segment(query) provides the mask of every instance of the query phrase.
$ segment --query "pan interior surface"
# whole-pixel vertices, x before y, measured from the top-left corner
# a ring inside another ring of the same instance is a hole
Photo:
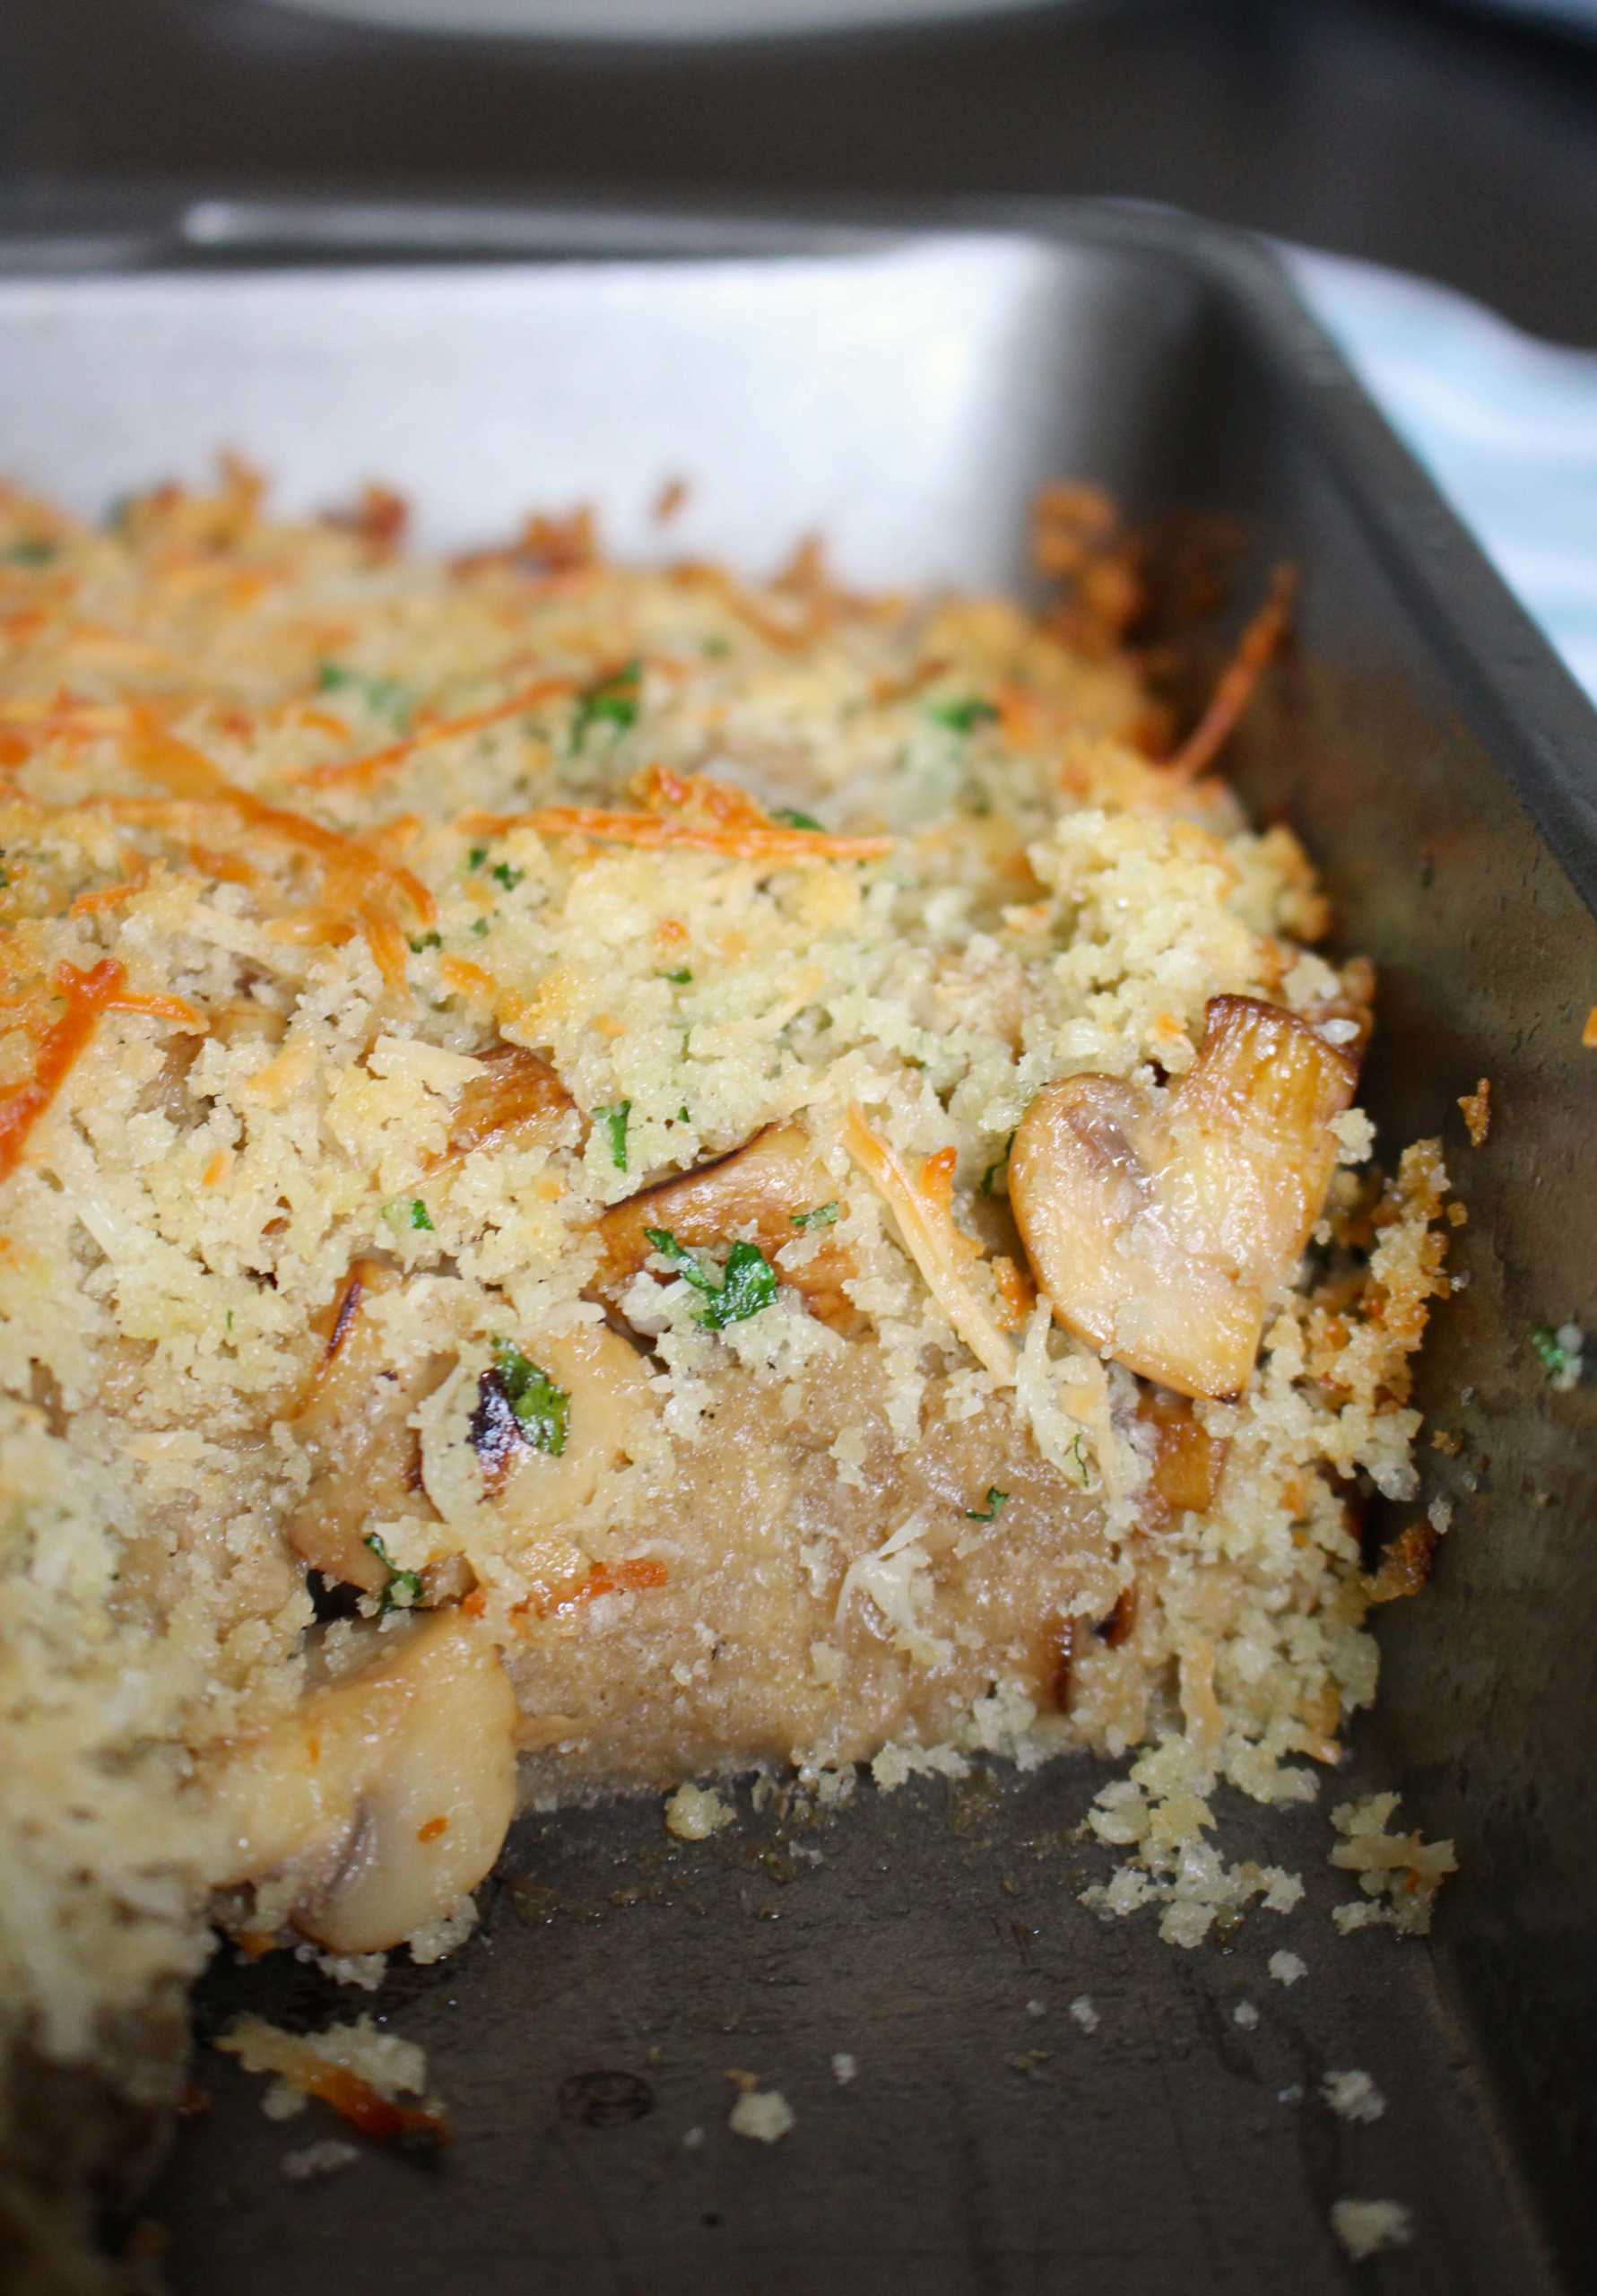
[[[131,483],[201,476],[224,446],[265,466],[289,509],[326,504],[370,474],[414,497],[422,548],[481,541],[527,505],[594,501],[616,555],[660,552],[647,506],[673,475],[692,490],[668,550],[768,568],[803,531],[823,530],[845,580],[1017,587],[1028,500],[1051,476],[1091,477],[1142,516],[1174,508],[1227,514],[1248,536],[1242,589],[1285,556],[1303,578],[1297,641],[1228,763],[1255,817],[1289,819],[1323,869],[1344,944],[1373,952],[1383,985],[1369,1100],[1387,1143],[1439,1132],[1471,1219],[1457,1256],[1470,1284],[1436,1320],[1418,1398],[1460,1441],[1426,1476],[1456,1508],[1434,1587],[1386,1632],[1384,1701],[1317,1811],[1268,1816],[1226,1802],[1227,1849],[1302,1870],[1310,1892],[1290,1931],[1256,1913],[1220,1951],[1173,1952],[1139,1920],[1101,1926],[1076,1900],[1099,1868],[1075,1834],[1100,1776],[1085,1763],[862,1801],[813,1831],[744,1804],[740,1831],[694,1851],[668,1842],[654,1801],[523,1820],[488,1900],[482,1933],[450,1962],[395,1971],[375,2008],[430,2048],[458,2135],[439,2162],[369,2152],[344,2176],[286,2187],[280,2161],[312,2132],[265,2121],[247,2084],[206,2054],[216,2109],[187,2131],[152,2212],[170,2224],[178,2286],[418,2291],[464,2277],[473,2287],[876,2289],[911,2271],[926,2289],[1176,2290],[1350,2284],[1328,2210],[1343,2195],[1402,2201],[1417,2227],[1390,2284],[1418,2290],[1573,2289],[1596,2226],[1584,2160],[1596,2083],[1592,1895],[1597,1824],[1588,1764],[1597,1570],[1582,1517],[1590,1396],[1552,1396],[1527,1338],[1597,1300],[1597,1250],[1585,1192],[1597,932],[1562,867],[1532,822],[1556,737],[1506,703],[1545,675],[1530,633],[1379,427],[1342,406],[1350,387],[1266,274],[1215,265],[1176,222],[928,239],[836,251],[689,260],[0,282],[0,410],[12,473],[91,513]],[[1403,1788],[1405,1822],[1457,1838],[1462,1863],[1428,1946],[1332,1929],[1325,1807],[1381,1785]],[[203,2034],[244,2006],[318,2024],[374,2005],[293,1963],[247,1971],[223,1957],[201,1987]],[[768,2152],[725,2133],[733,2072],[783,2090],[799,2124]],[[1341,2120],[1317,2094],[1328,2071],[1367,2069],[1388,2100],[1378,2124]],[[1497,1128],[1472,1151],[1455,1105],[1491,1077]],[[1266,1967],[1284,1945],[1309,1965],[1289,1991]]]

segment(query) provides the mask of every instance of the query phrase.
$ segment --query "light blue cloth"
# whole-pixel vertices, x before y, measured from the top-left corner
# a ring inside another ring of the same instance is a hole
[[[1589,693],[1597,700],[1597,353],[1551,345],[1523,335],[1488,309],[1444,287],[1342,258],[1289,248],[1284,254],[1302,291],[1402,437],[1428,468]]]

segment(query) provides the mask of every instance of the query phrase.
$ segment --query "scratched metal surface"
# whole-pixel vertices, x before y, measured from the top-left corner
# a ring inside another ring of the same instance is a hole
[[[1281,553],[1304,570],[1298,638],[1233,760],[1253,804],[1304,830],[1336,894],[1343,938],[1376,956],[1384,988],[1368,1097],[1390,1139],[1441,1132],[1472,1217],[1460,1252],[1471,1284],[1441,1320],[1423,1384],[1463,1448],[1426,1469],[1459,1510],[1428,1599],[1385,1622],[1386,1696],[1359,1739],[1364,1783],[1402,1783],[1411,1819],[1458,1839],[1464,1862],[1428,1946],[1332,1933],[1324,1818],[1227,1808],[1227,1843],[1304,1870],[1310,1901],[1288,1921],[1254,1912],[1224,1950],[1174,1952],[1141,1920],[1103,1928],[1076,1901],[1103,1856],[1073,1839],[1094,1775],[1068,1766],[985,1789],[909,1788],[792,1841],[770,1813],[696,1850],[668,1842],[653,1803],[524,1821],[473,1942],[441,1969],[396,1969],[376,2009],[429,2047],[458,2136],[438,2162],[371,2154],[325,2184],[284,2185],[281,2158],[328,2129],[264,2120],[251,2083],[202,2049],[214,2109],[186,2129],[157,2197],[179,2292],[675,2291],[1573,2291],[1597,2231],[1589,2173],[1597,2067],[1593,1649],[1597,1644],[1591,1396],[1550,1397],[1524,1340],[1532,1325],[1597,1310],[1597,1248],[1587,1186],[1593,1068],[1579,1028],[1597,987],[1597,932],[1572,883],[1597,891],[1597,720],[1259,254],[1179,218],[1076,210],[982,211],[976,237],[631,218],[261,203],[153,215],[129,201],[59,257],[0,229],[0,427],[10,467],[84,504],[235,444],[277,471],[291,500],[325,501],[371,470],[415,491],[437,541],[481,535],[525,501],[599,498],[620,547],[645,543],[644,508],[668,471],[699,480],[691,522],[671,544],[765,563],[801,528],[823,524],[858,580],[1010,579],[1027,494],[1060,471],[1105,479],[1139,511],[1179,505],[1234,514],[1252,538],[1244,588]],[[218,1965],[201,1991],[201,2032],[245,2005],[313,2023],[369,2005],[300,1967]],[[1356,2272],[1327,2231],[1341,2193],[1399,2199],[1415,2210],[1418,2243]],[[729,2069],[779,2085],[799,2121],[769,2152],[728,2134]],[[1389,2100],[1377,2125],[1344,2125],[1314,2094],[1326,2069],[1364,2067]],[[1497,1129],[1482,1152],[1465,1147],[1455,1100],[1483,1073],[1493,1077]],[[1309,1964],[1289,1993],[1264,1974],[1277,1946]],[[1084,1993],[1100,2014],[1090,2035],[1067,2012]]]

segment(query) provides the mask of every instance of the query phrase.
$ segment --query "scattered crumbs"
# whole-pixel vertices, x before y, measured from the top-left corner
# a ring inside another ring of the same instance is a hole
[[[1303,2102],[1305,2092],[1302,2083],[1293,2083],[1280,2089],[1277,2093],[1278,2102],[1283,2105],[1294,2106]]]
[[[1260,2022],[1260,2013],[1256,2005],[1245,1999],[1237,2003],[1233,2011],[1233,2021],[1237,2026],[1246,2030],[1257,2027]]]
[[[359,2148],[341,2140],[328,2138],[285,2154],[281,2165],[282,2176],[292,2181],[301,2181],[328,2176],[350,2166],[360,2157]]]
[[[272,2081],[260,2095],[260,2105],[263,2115],[273,2121],[283,2121],[294,2117],[307,2108],[309,2100],[308,2093],[285,2078],[278,2078]]]
[[[1579,1385],[1584,1372],[1583,1354],[1584,1334],[1580,1325],[1569,1320],[1554,1330],[1545,1326],[1538,1326],[1531,1333],[1532,1344],[1549,1376],[1550,1386],[1555,1392],[1568,1393]]]
[[[1332,1920],[1340,1932],[1385,1925],[1406,1935],[1429,1933],[1433,1901],[1446,1876],[1457,1868],[1452,1840],[1426,1843],[1418,1831],[1398,1835],[1386,1831],[1400,1799],[1395,1793],[1376,1794],[1334,1807],[1331,1821],[1340,1839],[1331,1852],[1332,1864],[1357,1873],[1365,1900],[1333,1907]]]
[[[714,1789],[706,1789],[688,1781],[664,1802],[664,1821],[667,1831],[679,1839],[690,1841],[703,1840],[733,1822],[735,1813]]]
[[[1597,1005],[1593,1005],[1589,1012],[1582,1031],[1581,1041],[1584,1048],[1597,1049]]]
[[[295,1948],[295,1960],[312,1964],[334,1981],[369,1991],[376,1991],[380,1987],[387,1972],[388,1960],[386,1952],[377,1952],[353,1955],[336,1955],[320,1951],[306,1944],[301,1944]]]
[[[1445,1535],[1451,1527],[1454,1511],[1453,1502],[1444,1496],[1437,1496],[1431,1500],[1427,1509],[1428,1519],[1433,1530],[1440,1536]]]
[[[1461,1454],[1462,1447],[1462,1439],[1454,1432],[1438,1428],[1431,1431],[1429,1440],[1433,1448],[1445,1457],[1456,1457]]]
[[[1382,2118],[1385,2109],[1385,2100],[1369,2074],[1361,2070],[1329,2071],[1321,2085],[1321,2095],[1332,2110],[1343,2119],[1368,2123]]]
[[[1081,1995],[1072,1999],[1069,2005],[1068,2013],[1073,2022],[1085,2032],[1090,2033],[1098,2031],[1100,2022],[1099,2014],[1089,1995]]]
[[[728,2126],[736,2135],[770,2145],[785,2136],[795,2124],[795,2115],[780,2092],[748,2088],[742,2090],[728,2116]]]
[[[689,2151],[697,2151],[702,2148],[706,2141],[706,2132],[702,2126],[695,2125],[686,2131],[682,2138],[682,2148]]]
[[[1287,1987],[1292,1986],[1306,1974],[1306,1964],[1298,1955],[1292,1952],[1282,1950],[1272,1953],[1267,1964],[1267,1972],[1272,1979]]]
[[[835,2082],[840,2086],[846,2086],[855,2079],[857,2072],[857,2064],[855,2056],[848,2052],[839,2052],[833,2055],[830,2061],[830,2069]]]
[[[1390,2200],[1368,2200],[1348,2197],[1333,2203],[1331,2212],[1332,2227],[1341,2247],[1355,2262],[1360,2262],[1384,2250],[1412,2242],[1414,2232],[1411,2213],[1404,2205]]]
[[[1041,1998],[1032,1998],[1028,2000],[1025,2005],[1026,2014],[1032,2019],[1040,2019],[1046,2013],[1046,2005]]]
[[[1477,1148],[1484,1144],[1489,1134],[1491,1124],[1490,1087],[1489,1079],[1480,1078],[1474,1091],[1460,1097],[1458,1105],[1464,1118],[1466,1127],[1471,1144]]]

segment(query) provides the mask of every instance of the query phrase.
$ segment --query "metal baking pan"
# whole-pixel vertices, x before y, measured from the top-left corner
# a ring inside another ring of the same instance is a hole
[[[1105,1861],[1075,1831],[1098,1775],[1089,1763],[873,1797],[798,1840],[773,1806],[703,1848],[670,1841],[654,1800],[521,1821],[469,1946],[437,1968],[397,1967],[376,2006],[429,2048],[458,2135],[438,2161],[374,2152],[342,2177],[288,2187],[280,2158],[312,2132],[263,2119],[255,2087],[204,2053],[213,2111],[185,2130],[153,2202],[179,2292],[1550,2292],[1589,2284],[1597,2030],[1591,1395],[1552,1396],[1528,1342],[1533,1326],[1597,1310],[1597,1237],[1587,1177],[1597,1057],[1580,1044],[1597,958],[1597,720],[1421,474],[1391,437],[1263,250],[1171,214],[1089,207],[991,208],[919,228],[459,208],[212,201],[189,209],[152,196],[0,212],[0,454],[11,472],[91,510],[132,483],[199,473],[224,443],[266,465],[291,505],[326,503],[378,474],[418,499],[427,542],[480,537],[529,503],[597,500],[620,550],[657,547],[645,509],[667,474],[697,483],[671,547],[767,564],[801,530],[825,528],[843,571],[863,581],[1017,581],[1026,499],[1049,475],[1102,480],[1138,515],[1179,507],[1229,515],[1250,536],[1251,572],[1284,555],[1303,570],[1297,641],[1234,747],[1229,766],[1257,812],[1290,819],[1324,867],[1342,940],[1376,956],[1384,987],[1367,1094],[1389,1143],[1439,1131],[1471,1216],[1460,1251],[1470,1285],[1438,1318],[1420,1385],[1464,1446],[1426,1469],[1458,1511],[1429,1595],[1384,1616],[1384,1701],[1327,1794],[1401,1784],[1409,1821],[1457,1839],[1462,1862],[1428,1944],[1332,1931],[1324,1815],[1225,1806],[1226,1840],[1302,1868],[1309,1900],[1289,1923],[1255,1912],[1223,1946],[1181,1953],[1137,1920],[1101,1927],[1076,1900]],[[244,1970],[224,1955],[200,1987],[201,2035],[242,2005],[309,2022],[368,2005],[290,1961]],[[1327,2212],[1341,2194],[1397,2198],[1415,2211],[1417,2244],[1356,2269],[1332,2240]],[[799,2123],[768,2152],[725,2131],[729,2068],[781,2086]],[[1389,2101],[1372,2126],[1336,2119],[1314,2093],[1329,2067],[1369,2070]],[[1471,1150],[1454,1103],[1483,1074],[1493,1082],[1493,1136]],[[1284,1944],[1309,1964],[1289,1993],[1263,1967]],[[1101,2021],[1087,2034],[1066,2013],[1085,1993]]]

